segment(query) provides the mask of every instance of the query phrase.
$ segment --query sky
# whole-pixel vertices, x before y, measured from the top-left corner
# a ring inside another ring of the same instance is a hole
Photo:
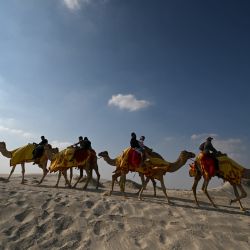
[[[9,0],[0,2],[0,141],[5,141],[9,150],[17,148],[32,142],[39,142],[41,134],[45,136],[53,146],[57,146],[62,149],[78,141],[79,136],[88,136],[96,152],[107,150],[112,158],[118,156],[129,144],[131,132],[146,136],[145,144],[171,162],[175,161],[183,149],[197,153],[199,145],[210,135],[214,138],[213,145],[247,168],[250,168],[250,118],[249,114],[250,100],[250,1],[214,0],[207,1],[193,0],[156,0],[45,0],[41,1],[27,0]],[[189,161],[182,169],[172,174],[166,174],[165,179],[167,188],[181,188],[190,189],[193,181],[188,175],[188,167]],[[99,158],[98,163],[102,178],[109,179],[114,169]],[[9,160],[0,155],[0,173],[10,173]],[[27,164],[26,173],[42,172],[37,166]],[[211,187],[221,184],[217,179],[212,181]],[[137,182],[138,177],[133,173],[128,176]],[[17,167],[15,173],[21,173],[21,168]]]

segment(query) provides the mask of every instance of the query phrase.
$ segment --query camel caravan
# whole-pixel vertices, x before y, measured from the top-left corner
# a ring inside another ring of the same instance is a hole
[[[196,205],[199,206],[196,194],[197,184],[203,177],[203,182],[202,189],[213,206],[217,207],[207,192],[209,181],[216,176],[228,182],[232,185],[236,198],[231,200],[230,204],[238,201],[241,210],[245,210],[240,200],[248,196],[241,183],[242,179],[250,179],[250,169],[245,168],[214,148],[211,141],[214,138],[208,137],[206,141],[200,145],[200,151],[197,156],[193,153],[185,150],[181,151],[179,156],[175,162],[167,162],[161,155],[144,145],[144,136],[137,140],[135,133],[131,133],[130,147],[126,148],[122,153],[115,158],[111,158],[106,150],[97,154],[101,158],[108,164],[115,167],[112,177],[111,190],[110,188],[109,195],[113,192],[115,182],[118,182],[122,193],[125,197],[126,175],[130,172],[138,173],[141,179],[141,187],[138,193],[138,199],[142,201],[142,195],[149,181],[152,181],[154,189],[154,196],[156,196],[156,180],[160,181],[162,190],[169,204],[173,204],[167,194],[164,179],[165,174],[169,172],[172,173],[177,171],[186,164],[188,160],[195,158],[189,166],[189,176],[194,178],[194,182],[192,188]],[[25,167],[25,163],[31,163],[38,165],[43,171],[42,177],[38,184],[41,184],[48,173],[58,173],[58,179],[55,187],[57,187],[62,174],[64,176],[65,184],[71,188],[75,188],[82,178],[84,170],[87,175],[87,179],[83,189],[87,188],[89,183],[92,178],[92,172],[95,171],[97,178],[96,190],[99,186],[100,176],[97,160],[98,158],[96,153],[87,137],[84,138],[80,136],[78,142],[60,151],[56,148],[53,148],[42,135],[40,144],[30,143],[24,146],[10,151],[6,149],[6,142],[0,142],[0,151],[2,155],[10,159],[10,165],[12,168],[7,180],[8,182],[17,165],[20,164],[22,169],[22,179],[21,183],[24,184]],[[73,186],[72,184],[73,168],[80,169],[80,174]],[[68,169],[70,172],[70,179],[67,175]],[[49,160],[50,162],[49,168],[47,166]]]

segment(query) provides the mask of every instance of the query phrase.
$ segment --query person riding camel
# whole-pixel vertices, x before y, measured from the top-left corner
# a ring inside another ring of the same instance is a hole
[[[77,147],[76,148],[76,149],[71,159],[70,160],[70,161],[74,161],[73,160],[75,156],[77,151],[82,150],[87,150],[92,149],[91,144],[91,143],[86,136],[85,138],[84,136],[84,140],[82,136],[79,136],[79,141],[76,143],[72,145]]]
[[[132,148],[141,155],[141,162],[140,166],[145,166],[144,162],[145,158],[145,153],[144,142],[145,136],[141,136],[140,141],[138,141],[135,133],[133,132],[132,131],[131,136],[130,144],[131,148]]]
[[[37,163],[38,159],[40,159],[40,158],[42,155],[44,151],[44,146],[48,144],[48,140],[43,136],[41,136],[41,142],[37,144],[36,143],[32,143],[35,145],[35,148],[32,153],[33,154],[33,158],[34,162],[33,165]]]
[[[199,147],[200,151],[207,156],[213,159],[214,160],[214,164],[215,170],[218,170],[219,168],[218,159],[216,157],[220,152],[221,151],[217,151],[212,144],[213,137],[212,139],[212,137],[208,137],[205,142],[202,143]]]

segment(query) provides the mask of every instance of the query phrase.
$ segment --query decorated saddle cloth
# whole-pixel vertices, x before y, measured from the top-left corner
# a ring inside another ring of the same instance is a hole
[[[207,180],[215,176],[215,160],[210,156],[201,152],[198,156],[196,160],[198,161],[201,169],[200,169],[204,178]]]
[[[10,166],[14,166],[18,164],[20,164],[26,162],[32,162],[33,160],[33,153],[32,155],[34,148],[35,150],[35,145],[31,144],[29,144],[22,147],[16,149],[12,151],[12,156],[10,160]]]
[[[244,167],[239,164],[230,158],[226,156],[221,156],[217,158],[219,162],[219,175],[224,177],[222,178],[232,184],[240,184],[243,172],[244,172]]]
[[[91,150],[77,150],[76,148],[70,147],[61,151],[56,155],[49,168],[50,172],[55,172],[59,170],[64,170],[72,167],[83,166],[85,165],[90,158],[93,153]]]
[[[169,166],[169,163],[165,161],[165,160],[161,158],[157,158],[149,157],[149,161],[145,162],[144,166],[141,164],[142,158],[140,153],[134,149],[130,147],[125,149],[121,155],[117,158],[117,166],[121,169],[126,172],[133,171],[135,171],[143,173],[147,176],[156,171],[152,169],[155,167]]]
[[[189,167],[189,176],[191,177],[195,177],[198,173],[197,167],[196,166],[194,162],[190,164],[189,165],[190,169]]]

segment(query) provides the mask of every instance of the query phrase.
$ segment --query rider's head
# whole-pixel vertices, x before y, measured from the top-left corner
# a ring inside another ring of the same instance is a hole
[[[136,137],[136,135],[133,131],[131,134],[131,137]]]
[[[83,140],[83,137],[81,136],[79,136],[79,141]]]
[[[145,140],[145,136],[141,136],[140,139],[140,140],[144,141]]]
[[[212,141],[213,139],[213,138],[209,136],[207,139],[208,141]]]

